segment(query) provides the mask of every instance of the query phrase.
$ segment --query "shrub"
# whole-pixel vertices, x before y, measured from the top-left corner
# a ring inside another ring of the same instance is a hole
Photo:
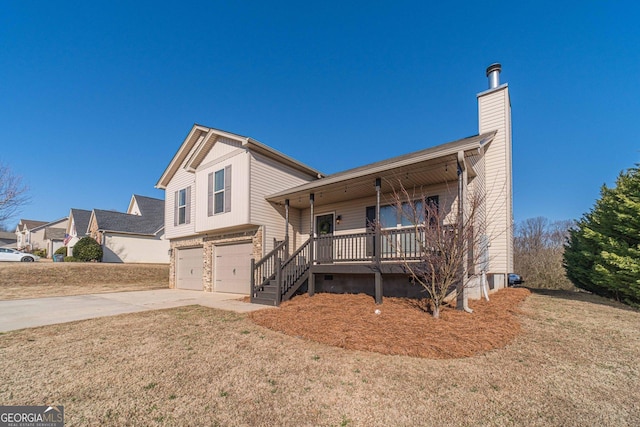
[[[101,245],[92,238],[87,236],[79,240],[75,245],[73,251],[73,256],[80,261],[88,262],[89,261],[101,261],[103,256],[103,251]]]
[[[47,253],[46,249],[37,249],[32,251],[32,254],[38,256],[42,258],[46,258]]]
[[[66,257],[67,255],[67,247],[65,246],[63,246],[59,248],[53,253],[57,255],[62,255]]]
[[[72,256],[65,256],[64,258],[64,262],[77,262],[80,261],[76,258]]]

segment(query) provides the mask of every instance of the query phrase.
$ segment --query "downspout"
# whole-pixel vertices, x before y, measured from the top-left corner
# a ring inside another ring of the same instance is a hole
[[[458,177],[458,218],[459,236],[464,239],[466,214],[465,215],[467,188],[467,168],[463,151],[458,151],[457,155]],[[463,258],[463,264],[461,270],[461,278],[462,282],[460,286],[460,292],[457,297],[457,307],[468,313],[472,313],[473,311],[468,305],[468,299],[465,290],[468,272],[467,270],[468,258],[468,251],[465,251]],[[464,240],[461,239],[460,244],[464,251]]]

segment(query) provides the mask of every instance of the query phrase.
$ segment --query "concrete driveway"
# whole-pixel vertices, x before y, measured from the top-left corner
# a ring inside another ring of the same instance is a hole
[[[176,307],[196,304],[204,306],[243,313],[270,307],[263,305],[245,303],[239,300],[244,295],[169,289],[108,293],[0,301],[0,332],[5,332],[20,329],[121,314]]]

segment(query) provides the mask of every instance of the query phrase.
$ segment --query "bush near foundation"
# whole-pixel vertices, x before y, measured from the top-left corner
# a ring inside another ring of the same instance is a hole
[[[79,240],[75,245],[73,251],[73,257],[80,261],[87,262],[94,261],[101,262],[103,255],[103,251],[101,245],[92,238],[87,236]]]

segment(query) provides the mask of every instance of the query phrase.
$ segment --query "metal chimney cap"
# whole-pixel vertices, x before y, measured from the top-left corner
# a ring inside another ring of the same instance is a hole
[[[487,78],[492,72],[497,71],[498,73],[501,72],[501,64],[499,63],[493,63],[487,68],[486,73]]]

